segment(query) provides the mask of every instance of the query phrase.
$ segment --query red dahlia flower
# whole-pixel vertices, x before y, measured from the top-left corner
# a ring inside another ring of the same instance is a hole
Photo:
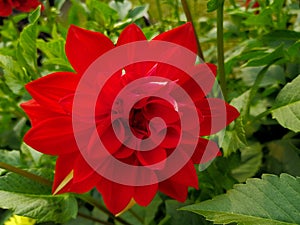
[[[100,192],[107,207],[112,213],[117,214],[133,202],[146,207],[158,191],[180,201],[185,201],[189,186],[198,188],[198,180],[194,165],[213,159],[220,152],[216,143],[201,137],[213,134],[221,130],[240,115],[237,110],[220,99],[206,97],[215,82],[216,67],[211,64],[195,64],[195,58],[191,59],[193,66],[188,66],[187,69],[195,69],[196,75],[192,78],[186,72],[167,63],[149,60],[131,63],[116,71],[107,79],[101,74],[107,68],[97,67],[99,60],[112,53],[105,67],[115,66],[121,61],[139,54],[146,57],[149,50],[160,44],[178,46],[195,56],[197,49],[195,38],[191,24],[189,23],[159,35],[149,42],[139,28],[133,24],[125,28],[118,40],[116,46],[103,34],[85,30],[72,25],[68,31],[66,43],[66,55],[76,72],[55,72],[25,85],[33,99],[21,105],[31,120],[32,127],[24,137],[25,143],[43,153],[57,156],[53,190],[54,194],[67,192],[84,193],[95,187]],[[175,55],[179,52],[175,47],[158,52],[165,58],[179,58],[178,64],[188,59]],[[125,48],[132,45],[135,51],[128,51],[126,55],[114,54],[115,50]],[[140,169],[135,173],[124,173],[127,165]],[[194,108],[196,109],[196,119],[183,117]],[[146,140],[155,146],[147,151],[141,151]],[[114,175],[122,174],[119,182],[106,176],[106,173]],[[168,177],[163,175],[180,164],[184,164]],[[197,140],[193,152],[187,152],[193,138]],[[180,88],[190,97],[192,104],[189,106]],[[174,165],[168,161],[174,154],[178,156]],[[136,96],[140,99],[131,105],[127,102]],[[175,98],[163,99],[158,94],[179,98],[175,103]],[[149,49],[137,47],[145,42],[149,44]],[[126,183],[126,179],[137,179],[137,183]],[[91,96],[95,91],[97,99],[94,105]],[[124,98],[118,96],[125,88],[127,92]],[[83,98],[79,105],[75,103],[78,96]],[[89,112],[92,112],[92,125],[89,124]],[[158,117],[164,120],[164,124],[154,119]],[[150,137],[162,134],[163,139]],[[86,85],[85,93],[79,88]],[[187,126],[180,120],[189,121]],[[200,79],[201,87],[195,82]],[[86,83],[87,74],[91,75]],[[141,81],[138,85],[134,85],[136,81]],[[159,77],[166,80],[155,80]],[[101,81],[105,85],[100,88]],[[94,165],[89,159],[94,159]],[[92,70],[96,64],[96,71]],[[184,126],[189,129],[183,131]],[[184,143],[178,148],[179,143]],[[214,74],[210,78],[209,73]],[[197,131],[197,123],[200,127]],[[99,145],[100,139],[103,145]],[[120,162],[122,166],[116,166]],[[86,155],[90,156],[87,161]],[[197,132],[193,132],[194,127]]]
[[[42,3],[37,0],[0,0],[0,16],[2,17],[6,17],[12,14],[13,9],[24,12],[29,12],[34,9],[38,7],[40,4],[43,7]]]
[[[255,8],[258,8],[260,6],[258,2],[256,0],[252,6],[253,10]],[[246,0],[245,6],[247,9],[250,5],[252,1],[253,0]]]

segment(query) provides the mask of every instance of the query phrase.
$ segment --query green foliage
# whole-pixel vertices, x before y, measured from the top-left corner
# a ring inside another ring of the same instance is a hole
[[[63,195],[55,196],[51,195],[51,187],[43,185],[29,179],[13,173],[8,173],[5,175],[0,177],[0,207],[4,209],[10,209],[15,214],[35,218],[40,222],[50,221],[54,221],[60,223],[65,222],[76,216],[77,210],[77,204],[75,198],[69,195]],[[44,177],[49,178],[49,175],[53,177],[52,171],[42,170],[32,170],[31,172]]]
[[[291,83],[286,84],[286,85],[279,93],[274,103],[274,105],[272,109],[272,114],[274,118],[278,120],[278,121],[282,126],[287,128],[295,132],[299,132],[300,130],[300,97],[299,93],[300,81],[300,76],[296,77]]]
[[[191,211],[204,216],[209,220],[219,224],[228,224],[234,222],[238,224],[248,225],[257,224],[283,224],[300,224],[300,215],[299,213],[300,207],[299,203],[300,199],[300,178],[296,178],[286,174],[283,174],[279,177],[272,175],[263,175],[262,179],[248,179],[246,183],[237,185],[231,190],[227,194],[221,195],[213,199],[197,204],[184,207],[183,210]]]
[[[161,194],[157,195],[148,207],[135,206],[121,215],[119,220],[95,205],[72,195],[62,195],[52,196],[50,187],[8,171],[7,169],[0,168],[0,225],[12,214],[32,217],[46,224],[65,224],[92,225],[104,223],[119,224],[155,225],[204,224],[220,223],[247,224],[299,224],[299,179],[291,176],[300,176],[300,108],[299,104],[300,100],[300,8],[298,0],[259,0],[260,7],[256,8],[245,7],[244,1],[230,0],[210,0],[206,1],[188,0],[195,26],[206,61],[217,64],[216,17],[215,11],[224,3],[224,33],[225,69],[228,94],[227,101],[240,111],[241,116],[226,129],[224,139],[221,132],[212,138],[219,141],[223,156],[205,165],[196,166],[200,190],[190,189],[186,203],[179,203]],[[142,28],[148,40],[157,34],[185,23],[186,19],[180,1],[168,0],[108,0],[104,1],[92,0],[55,0],[52,6],[46,1],[44,12],[37,9],[30,13],[17,13],[0,20],[0,150],[0,161],[20,169],[52,181],[56,158],[38,152],[22,143],[24,134],[30,127],[30,122],[18,104],[31,98],[24,88],[25,83],[56,71],[73,71],[65,53],[65,41],[69,25],[74,24],[87,29],[101,32],[109,37],[115,44],[120,33],[125,26],[133,22]],[[86,195],[91,195],[99,204],[103,204],[103,199],[92,191]],[[202,215],[176,210],[189,204],[185,209]],[[267,175],[262,174],[275,174],[281,176]]]

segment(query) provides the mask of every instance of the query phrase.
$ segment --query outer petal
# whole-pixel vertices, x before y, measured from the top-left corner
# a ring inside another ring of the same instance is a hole
[[[143,206],[147,206],[152,200],[156,194],[158,189],[158,185],[157,183],[155,184],[144,186],[138,186],[134,188],[134,199],[139,205]]]
[[[54,192],[65,178],[70,174],[73,169],[74,163],[78,154],[76,153],[69,153],[71,154],[67,154],[61,155],[57,158],[55,170],[55,174],[54,181],[52,189],[52,192]],[[65,185],[63,189],[62,189],[57,193],[64,193],[69,191],[71,187],[71,182],[70,182]]]
[[[20,11],[27,12],[31,11],[31,10],[36,8],[40,5],[43,5],[37,0],[33,0],[19,1],[13,0],[14,4],[15,4],[15,8]]]
[[[134,187],[115,183],[103,178],[97,185],[97,190],[101,193],[106,206],[113,214],[116,214],[120,212],[128,205],[134,194]]]
[[[159,191],[160,191],[165,194],[178,201],[183,202],[187,199],[188,186],[183,185],[179,184],[175,184],[171,182],[173,181],[167,180],[160,183],[159,184]]]
[[[158,40],[172,42],[176,44],[180,45],[187,48],[195,53],[197,53],[197,48],[196,37],[191,23],[187,23],[185,24],[180,26],[176,28],[169,31],[163,33],[154,38],[153,40]]]
[[[38,124],[27,132],[24,138],[24,142],[33,148],[45,154],[54,155],[59,155],[73,152],[78,150],[77,145],[74,136],[72,126],[72,121],[70,117],[57,117],[46,120]]]
[[[106,52],[114,48],[114,45],[109,38],[102,34],[97,32],[90,31],[71,25],[68,32],[67,36],[66,45],[66,53],[69,60],[76,72],[80,74],[83,74],[90,64],[100,56]]]
[[[170,178],[164,181],[159,183],[159,190],[165,194],[177,200],[182,202],[186,200],[188,190],[188,186],[192,186],[193,187],[198,188],[198,180],[193,163],[190,160],[182,169]]]
[[[26,113],[30,119],[31,123],[32,126],[36,126],[39,123],[50,118],[61,116],[61,114],[53,112],[46,108],[42,106],[33,99],[23,103],[20,105],[22,108]]]
[[[11,0],[4,0],[0,1],[0,16],[2,17],[6,17],[10,15],[11,15],[12,11],[12,4]]]
[[[239,116],[239,112],[232,106],[220,99],[214,98],[206,98],[208,99],[204,99],[197,103],[197,106],[201,112],[204,119],[203,120],[200,124],[200,136],[205,136],[216,133],[224,128]]]
[[[78,83],[81,77],[73,73],[65,72],[58,72],[43,77],[27,84],[26,88],[28,91],[37,102],[52,111],[63,113],[66,113],[63,109],[58,103],[60,99],[70,94],[75,92]]]
[[[147,40],[141,29],[138,26],[134,24],[130,24],[123,30],[119,37],[117,44],[117,46],[120,46],[129,43],[139,41],[143,41]],[[146,75],[149,70],[153,67],[154,63],[144,62],[140,62],[142,63],[136,63],[125,67],[126,73],[129,75],[127,75],[122,79],[126,78],[126,83],[138,78]],[[131,58],[135,52],[128,52],[128,55],[124,57],[127,57]],[[130,75],[134,73],[134,77]]]
[[[220,150],[218,146],[215,142],[202,138],[200,138],[197,146],[193,155],[191,159],[192,159],[193,163],[197,164],[201,163],[205,163],[213,159],[217,156],[220,156],[221,154]]]
[[[135,24],[130,24],[122,31],[118,39],[117,46],[118,46],[132,42],[144,40],[147,40],[145,36],[139,27]]]

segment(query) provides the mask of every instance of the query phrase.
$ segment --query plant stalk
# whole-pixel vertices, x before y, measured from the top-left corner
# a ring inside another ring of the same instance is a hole
[[[218,74],[221,88],[223,96],[226,101],[227,97],[227,91],[226,76],[225,72],[224,55],[224,39],[223,35],[224,35],[223,25],[224,15],[223,17],[224,11],[224,0],[221,0],[217,10],[217,42],[218,62]]]
[[[204,61],[205,61],[203,53],[200,42],[198,38],[198,37],[195,27],[192,15],[187,1],[185,0],[181,0],[181,3],[185,14],[187,19],[187,21],[191,22],[195,36],[197,45],[198,56]]]
[[[15,173],[32,180],[37,182],[48,186],[52,186],[52,182],[49,180],[42,177],[29,172],[19,168],[13,166],[5,163],[4,162],[0,162],[0,168],[2,168]]]

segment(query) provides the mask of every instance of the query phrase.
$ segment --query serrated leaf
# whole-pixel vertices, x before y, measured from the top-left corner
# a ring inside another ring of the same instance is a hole
[[[39,18],[40,14],[40,9],[39,7],[31,13],[29,17],[30,24],[26,26],[23,30],[20,35],[20,38],[18,43],[18,47],[16,52],[18,61],[23,67],[27,69],[29,74],[34,78],[38,77],[37,72],[38,74],[37,67],[37,51],[36,47],[37,29],[37,22]]]
[[[12,210],[14,214],[28,217],[36,219],[39,222],[53,221],[59,223],[63,223],[75,217],[77,213],[77,203],[75,198],[69,195],[61,195],[53,196],[51,193],[51,187],[38,183],[29,179],[13,173],[7,173],[6,175],[0,177],[0,208]],[[34,174],[48,178],[53,175],[53,171],[41,170],[29,170]]]
[[[6,84],[13,93],[18,94],[19,94],[22,89],[24,88],[24,84],[28,82],[29,80],[25,75],[20,66],[18,62],[14,60],[11,56],[5,55],[1,55],[0,53],[0,67],[3,68],[4,72],[4,79]]]
[[[59,223],[63,223],[75,217],[77,213],[77,203],[75,198],[65,195],[54,196],[48,195],[47,196],[39,195],[22,194],[5,191],[0,191],[0,199],[1,197],[0,207],[6,209],[11,209],[14,214],[20,215],[36,219],[39,222],[53,221]]]
[[[291,82],[285,85],[285,87],[281,90],[276,99],[274,105],[272,109],[272,115],[282,126],[291,130],[295,132],[299,132],[300,130],[300,93],[299,89],[300,85],[300,76],[298,76]]]
[[[246,184],[241,184],[235,185],[233,189],[226,194],[218,196],[216,198],[201,203],[183,207],[182,210],[192,211],[193,212],[204,216],[209,220],[217,224],[226,224],[235,222],[239,225],[251,225],[255,224],[266,225],[283,225],[300,224],[300,177],[296,178],[287,174],[283,174],[279,177],[275,175],[263,175],[261,179],[252,178],[247,180]]]

